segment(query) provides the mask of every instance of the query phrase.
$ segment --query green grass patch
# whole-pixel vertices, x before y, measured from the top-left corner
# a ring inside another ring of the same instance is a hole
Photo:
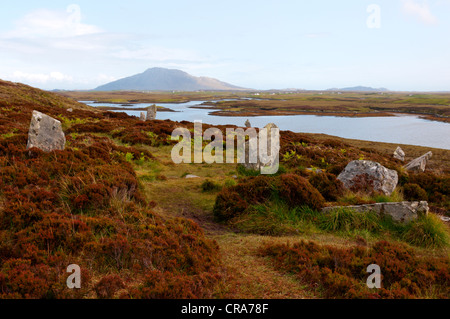
[[[346,208],[341,208],[325,213],[319,212],[306,206],[291,208],[282,201],[277,200],[268,205],[260,204],[251,206],[247,214],[235,218],[231,224],[236,227],[239,231],[264,235],[279,236],[293,234],[331,233],[343,237],[381,239],[385,237],[390,237],[396,240],[403,241],[414,246],[432,248],[444,248],[450,246],[450,236],[448,228],[439,218],[432,214],[420,218],[407,224],[396,223],[390,216],[380,216],[374,212],[359,212]]]
[[[341,231],[347,234],[351,234],[356,230],[366,230],[372,233],[377,233],[383,228],[380,224],[380,217],[376,213],[370,212],[364,213],[360,212],[356,212],[350,209],[343,208],[339,208],[329,213],[319,215],[319,228],[323,229],[324,231],[331,232]]]
[[[222,188],[221,185],[218,184],[212,181],[208,180],[205,180],[201,185],[202,192],[216,192],[220,190]]]
[[[408,224],[405,228],[402,235],[403,240],[411,244],[416,246],[420,246],[430,248],[439,248],[449,246],[450,242],[450,237],[448,228],[436,215],[430,214],[421,218]]]

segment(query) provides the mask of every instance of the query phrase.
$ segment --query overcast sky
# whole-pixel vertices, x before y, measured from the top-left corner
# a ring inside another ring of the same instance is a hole
[[[2,1],[0,13],[0,79],[21,82],[45,89],[90,89],[113,80],[140,73],[151,67],[163,67],[180,69],[197,76],[209,76],[240,86],[257,89],[288,88],[323,89],[360,85],[387,88],[393,90],[422,90],[427,91],[450,90],[450,0],[350,0],[346,1],[256,0],[195,0],[183,1],[105,0],[85,1],[37,0]]]

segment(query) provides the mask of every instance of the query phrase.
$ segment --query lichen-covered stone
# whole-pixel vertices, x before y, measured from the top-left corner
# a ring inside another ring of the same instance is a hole
[[[29,131],[28,137],[27,150],[34,147],[38,148],[46,152],[50,152],[56,150],[64,150],[66,141],[65,135],[62,129],[61,122],[49,116],[37,111],[33,111]]]
[[[157,115],[157,106],[155,105],[151,105],[153,106],[148,107],[147,111],[147,115],[146,120],[155,120]]]
[[[372,161],[361,160],[359,161],[351,161],[344,170],[337,178],[343,183],[345,188],[353,190],[359,186],[367,186],[370,182],[370,186],[374,192],[381,192],[386,195],[390,195],[395,189],[398,183],[398,175],[396,171],[388,169],[380,164]],[[365,185],[359,185],[361,184],[367,184]]]
[[[398,160],[404,161],[405,157],[405,154],[403,150],[399,147],[397,147],[397,148],[394,152],[393,157],[396,159],[400,159]]]

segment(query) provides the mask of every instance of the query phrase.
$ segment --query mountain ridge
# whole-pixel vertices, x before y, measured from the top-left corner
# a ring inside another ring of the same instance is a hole
[[[183,71],[175,69],[169,69],[157,67],[147,69],[147,70],[142,73],[137,74],[114,81],[100,86],[94,89],[94,91],[185,91],[218,90],[247,90],[244,88],[240,87],[208,77],[199,77],[193,76]]]
[[[362,86],[353,86],[355,87],[337,88],[333,88],[326,90],[329,91],[351,91],[370,92],[385,92],[389,91],[388,89],[384,88],[377,88]]]

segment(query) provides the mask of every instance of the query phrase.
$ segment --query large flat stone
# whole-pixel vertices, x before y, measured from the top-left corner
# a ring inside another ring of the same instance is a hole
[[[346,206],[326,207],[321,211],[325,213],[338,209],[346,208],[351,209],[357,212],[368,212],[372,211],[381,216],[386,215],[391,216],[394,221],[402,223],[407,223],[413,220],[415,220],[420,216],[428,214],[429,210],[428,204],[425,200],[420,202],[416,201],[414,202],[401,202],[381,203],[361,205],[351,206]]]
[[[424,172],[428,163],[429,160],[432,156],[433,155],[431,151],[413,160],[403,167],[407,170],[410,171],[419,171]]]

